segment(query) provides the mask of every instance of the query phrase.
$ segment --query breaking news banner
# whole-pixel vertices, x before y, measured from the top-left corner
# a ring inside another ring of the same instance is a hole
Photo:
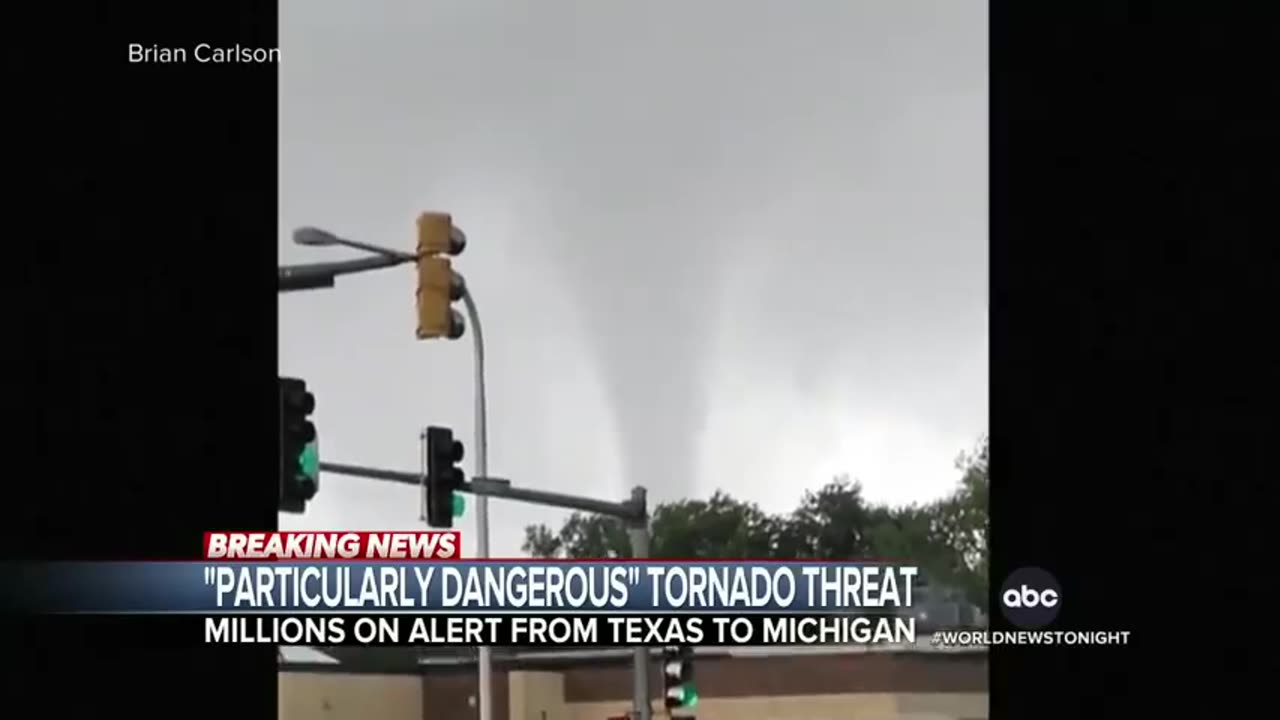
[[[199,640],[208,643],[343,645],[552,645],[560,646],[837,644],[916,643],[914,614],[900,612],[911,605],[917,567],[879,562],[807,562],[620,560],[462,560],[460,534],[450,532],[207,532],[201,561],[50,563],[5,570],[8,603],[24,611],[47,615],[184,617],[200,621]]]

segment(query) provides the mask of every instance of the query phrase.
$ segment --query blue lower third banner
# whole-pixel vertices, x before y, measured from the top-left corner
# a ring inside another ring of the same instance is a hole
[[[916,567],[872,563],[670,562],[619,561],[559,562],[472,561],[468,562],[266,562],[228,563],[200,562],[55,563],[0,566],[0,602],[6,610],[37,613],[146,614],[161,613],[234,614],[378,612],[395,613],[690,613],[896,614],[912,606]]]

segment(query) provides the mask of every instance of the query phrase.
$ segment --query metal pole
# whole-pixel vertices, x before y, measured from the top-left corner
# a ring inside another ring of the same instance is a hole
[[[633,716],[636,720],[651,720],[651,701],[649,689],[649,652],[647,647],[640,646],[634,649]],[[650,555],[650,531],[648,523],[647,511],[643,517],[630,523],[629,532],[633,559],[647,559]],[[647,508],[646,491],[643,487],[637,487],[632,489],[632,504],[642,508]]]
[[[650,558],[650,530],[648,525],[647,494],[643,487],[633,488],[630,499],[620,503],[612,503],[595,499],[512,487],[509,480],[477,476],[464,484],[463,490],[475,494],[479,505],[490,496],[562,508],[583,510],[620,518],[627,522],[633,559]],[[633,720],[652,720],[652,705],[649,690],[649,648],[637,646],[634,650],[634,681]],[[413,485],[422,484],[422,474],[418,474],[337,463],[321,463],[322,471]],[[489,695],[491,688],[491,648],[481,647],[478,662],[480,673],[480,687],[477,702],[483,720],[491,720],[491,707]],[[479,553],[481,557],[487,557],[487,516],[481,534],[484,543]]]
[[[475,433],[476,459],[474,475],[478,477],[487,477],[487,429],[483,334],[474,298],[468,288],[462,298],[466,309],[473,339],[475,362]],[[478,650],[478,696],[477,701],[479,720],[492,720],[492,647],[482,645]],[[476,501],[477,545],[477,558],[486,559],[490,557],[489,544],[490,537],[487,496],[478,495]]]
[[[605,515],[618,518],[628,523],[633,523],[646,516],[643,506],[638,506],[632,499],[622,502],[613,502],[586,497],[524,488],[512,487],[510,479],[474,477],[462,484],[461,491],[473,494],[478,497],[488,497]],[[392,482],[422,488],[423,474],[353,465],[343,463],[321,462],[320,469],[327,473]]]
[[[380,256],[336,262],[278,267],[278,293],[335,287],[337,276],[351,274],[392,267],[407,261],[389,257]]]
[[[427,427],[420,430],[420,478],[419,483],[420,493],[420,521],[429,524],[428,488],[429,456],[428,433]]]

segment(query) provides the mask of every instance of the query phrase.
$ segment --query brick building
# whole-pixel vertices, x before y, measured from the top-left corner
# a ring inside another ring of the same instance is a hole
[[[700,649],[695,662],[700,703],[691,713],[702,720],[979,720],[987,717],[987,655],[985,650],[937,650],[923,634],[916,645],[865,647]],[[475,717],[476,670],[474,650],[332,648],[303,657],[298,649],[284,650],[280,678],[280,720],[464,720]],[[573,651],[494,649],[495,720],[606,720],[629,712],[632,680],[629,650]],[[664,716],[656,655],[651,680],[656,718]]]

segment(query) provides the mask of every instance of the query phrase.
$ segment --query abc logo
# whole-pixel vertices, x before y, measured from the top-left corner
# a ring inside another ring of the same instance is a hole
[[[1024,584],[1018,588],[1011,588],[1005,591],[1001,601],[1005,607],[1013,608],[1052,607],[1056,606],[1059,601],[1058,591],[1052,590],[1038,591]]]
[[[1011,574],[1001,587],[999,599],[1003,616],[1013,625],[1022,629],[1038,629],[1050,624],[1058,615],[1062,601],[1061,587],[1055,578],[1045,570],[1033,567],[1020,569]]]

